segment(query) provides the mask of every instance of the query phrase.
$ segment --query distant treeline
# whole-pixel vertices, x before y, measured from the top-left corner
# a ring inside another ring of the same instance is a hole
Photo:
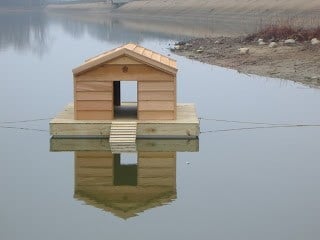
[[[0,0],[0,7],[40,7],[44,5],[46,1],[44,0]]]

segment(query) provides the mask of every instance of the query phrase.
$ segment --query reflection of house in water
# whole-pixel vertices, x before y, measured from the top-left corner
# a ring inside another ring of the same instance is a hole
[[[70,151],[75,150],[75,184],[74,197],[85,202],[85,203],[112,213],[117,216],[126,219],[134,216],[148,209],[168,204],[176,199],[176,151],[198,151],[198,139],[186,140],[169,139],[171,140],[137,139],[137,146],[138,152],[133,154],[136,158],[136,162],[128,164],[123,163],[129,155],[123,154],[115,154],[111,153],[108,139],[61,139],[51,138],[51,151]]]
[[[134,216],[138,213],[150,208],[165,204],[170,202],[176,198],[176,153],[168,152],[142,152],[138,153],[138,160],[137,164],[121,164],[121,155],[108,152],[84,152],[80,151],[75,153],[75,198],[85,201],[86,203],[113,213],[115,215],[125,219]]]

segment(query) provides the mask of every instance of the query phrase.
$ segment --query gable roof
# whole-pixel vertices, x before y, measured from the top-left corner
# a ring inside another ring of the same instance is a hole
[[[75,198],[81,201],[83,201],[87,204],[111,213],[123,219],[126,219],[137,216],[140,213],[153,208],[162,206],[167,205],[174,201],[177,197],[176,190],[169,187],[159,188],[163,191],[156,192],[157,188],[147,187],[140,187],[142,186],[134,187],[123,186],[121,187],[110,187],[106,186],[97,188],[91,187],[87,189],[85,187],[75,190],[74,197]],[[132,198],[129,197],[138,194],[143,194],[151,188],[150,194],[143,201]],[[113,195],[116,189],[120,190],[120,193],[126,193],[124,199],[120,200],[116,198],[114,199]],[[110,188],[115,190],[112,192],[108,192],[109,187]],[[125,191],[121,191],[122,188]]]
[[[132,58],[140,62],[142,62],[153,67],[172,74],[176,74],[177,68],[176,61],[161,54],[157,53],[145,48],[133,43],[128,44],[124,45],[109,51],[103,53],[96,56],[85,61],[85,63],[76,68],[73,69],[73,74],[76,75],[80,75],[80,74],[98,66],[109,61],[122,56],[127,56]]]

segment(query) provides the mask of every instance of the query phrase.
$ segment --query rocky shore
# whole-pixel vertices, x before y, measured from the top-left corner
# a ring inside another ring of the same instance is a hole
[[[298,42],[293,39],[285,39],[278,41],[265,41],[262,39],[255,39],[247,42],[246,37],[218,37],[216,38],[198,38],[183,42],[176,43],[171,49],[177,54],[188,58],[215,65],[233,69],[246,74],[253,74],[270,77],[290,80],[302,83],[314,87],[320,87],[320,41],[315,38],[309,41]]]

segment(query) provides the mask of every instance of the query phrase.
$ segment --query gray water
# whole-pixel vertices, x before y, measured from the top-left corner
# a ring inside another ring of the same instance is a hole
[[[14,15],[0,15],[0,73],[1,79],[0,112],[0,239],[124,239],[128,237],[132,239],[286,239],[319,239],[320,235],[319,149],[320,127],[241,129],[261,126],[220,121],[201,121],[201,131],[216,131],[201,134],[199,140],[199,152],[178,152],[175,159],[173,195],[172,201],[156,204],[135,216],[125,219],[115,215],[113,211],[97,206],[99,199],[90,203],[76,197],[74,152],[50,152],[50,136],[48,132],[48,120],[22,123],[3,123],[5,122],[54,117],[68,103],[73,100],[73,91],[71,70],[89,57],[131,41],[164,54],[170,54],[178,63],[178,102],[195,102],[199,117],[236,121],[264,122],[286,124],[320,124],[320,91],[290,81],[240,74],[235,71],[196,62],[174,55],[168,51],[168,43],[188,36],[180,34],[146,31],[138,31],[115,21],[95,22],[63,18],[49,18],[42,15]],[[124,154],[122,158],[129,158],[129,166],[137,162]]]

